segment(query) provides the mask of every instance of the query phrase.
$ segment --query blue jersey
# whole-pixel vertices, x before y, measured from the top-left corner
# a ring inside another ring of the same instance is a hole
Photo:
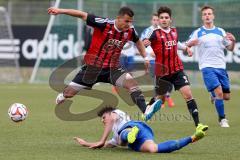
[[[198,55],[199,55],[199,69],[201,70],[206,67],[219,68],[225,69],[226,65],[224,53],[224,49],[231,44],[231,41],[230,41],[225,38],[226,34],[226,33],[222,28],[216,27],[215,26],[211,29],[208,29],[203,26],[193,32],[190,36],[189,42],[190,41],[196,39],[198,39],[199,43],[196,47]]]

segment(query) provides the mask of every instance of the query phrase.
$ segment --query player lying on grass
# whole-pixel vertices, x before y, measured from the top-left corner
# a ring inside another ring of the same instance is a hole
[[[197,127],[195,133],[191,136],[187,137],[177,140],[171,140],[164,142],[158,144],[154,142],[154,135],[152,130],[147,124],[143,122],[130,120],[130,118],[127,114],[120,110],[112,107],[106,107],[99,111],[98,116],[102,118],[102,121],[104,125],[104,131],[102,137],[99,142],[93,142],[95,143],[88,142],[83,139],[79,137],[73,137],[81,146],[92,148],[111,147],[123,146],[127,146],[135,151],[155,153],[169,153],[180,149],[186,146],[191,143],[193,143],[197,141],[205,136],[205,132],[204,132],[202,127]],[[113,138],[107,141],[107,139],[112,130],[113,134]]]

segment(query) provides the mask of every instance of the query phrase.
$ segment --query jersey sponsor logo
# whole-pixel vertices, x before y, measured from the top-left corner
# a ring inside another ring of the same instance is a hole
[[[115,50],[116,48],[121,49],[123,45],[123,42],[115,39],[109,39],[105,44],[104,43],[103,50],[106,52]]]
[[[123,44],[123,42],[115,39],[109,39],[107,43],[105,44],[110,45],[118,47],[116,48],[121,48]]]
[[[177,43],[174,39],[173,41],[166,41],[165,44],[166,49],[171,49],[173,45],[174,46],[178,44]]]

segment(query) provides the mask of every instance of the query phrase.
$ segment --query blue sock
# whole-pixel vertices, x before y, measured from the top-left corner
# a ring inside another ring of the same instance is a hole
[[[185,137],[187,138],[183,138],[179,140],[172,140],[161,143],[158,144],[158,153],[168,153],[178,150],[192,142],[192,138],[190,137]]]
[[[122,132],[121,130],[120,137],[122,142],[127,142],[127,138],[128,134],[130,131],[128,128],[126,130],[125,128]]]
[[[216,99],[215,102],[215,106],[218,113],[218,115],[220,119],[225,118],[224,105],[224,103],[223,99]]]

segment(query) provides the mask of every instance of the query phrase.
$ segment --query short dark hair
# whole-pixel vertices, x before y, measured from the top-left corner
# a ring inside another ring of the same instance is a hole
[[[158,14],[157,13],[153,13],[152,16],[153,18],[153,16],[157,16],[158,18]]]
[[[201,8],[201,12],[202,12],[207,9],[211,9],[214,13],[214,8],[212,6],[206,5]]]
[[[134,16],[134,13],[132,9],[126,6],[122,7],[121,7],[118,13],[119,16],[129,15],[127,16],[132,17]]]
[[[171,18],[172,13],[171,9],[169,7],[165,6],[161,6],[158,10],[158,16],[163,13],[168,13]]]
[[[115,110],[116,108],[111,106],[107,106],[103,108],[96,114],[100,117],[103,117],[101,116],[105,113],[109,113]]]

